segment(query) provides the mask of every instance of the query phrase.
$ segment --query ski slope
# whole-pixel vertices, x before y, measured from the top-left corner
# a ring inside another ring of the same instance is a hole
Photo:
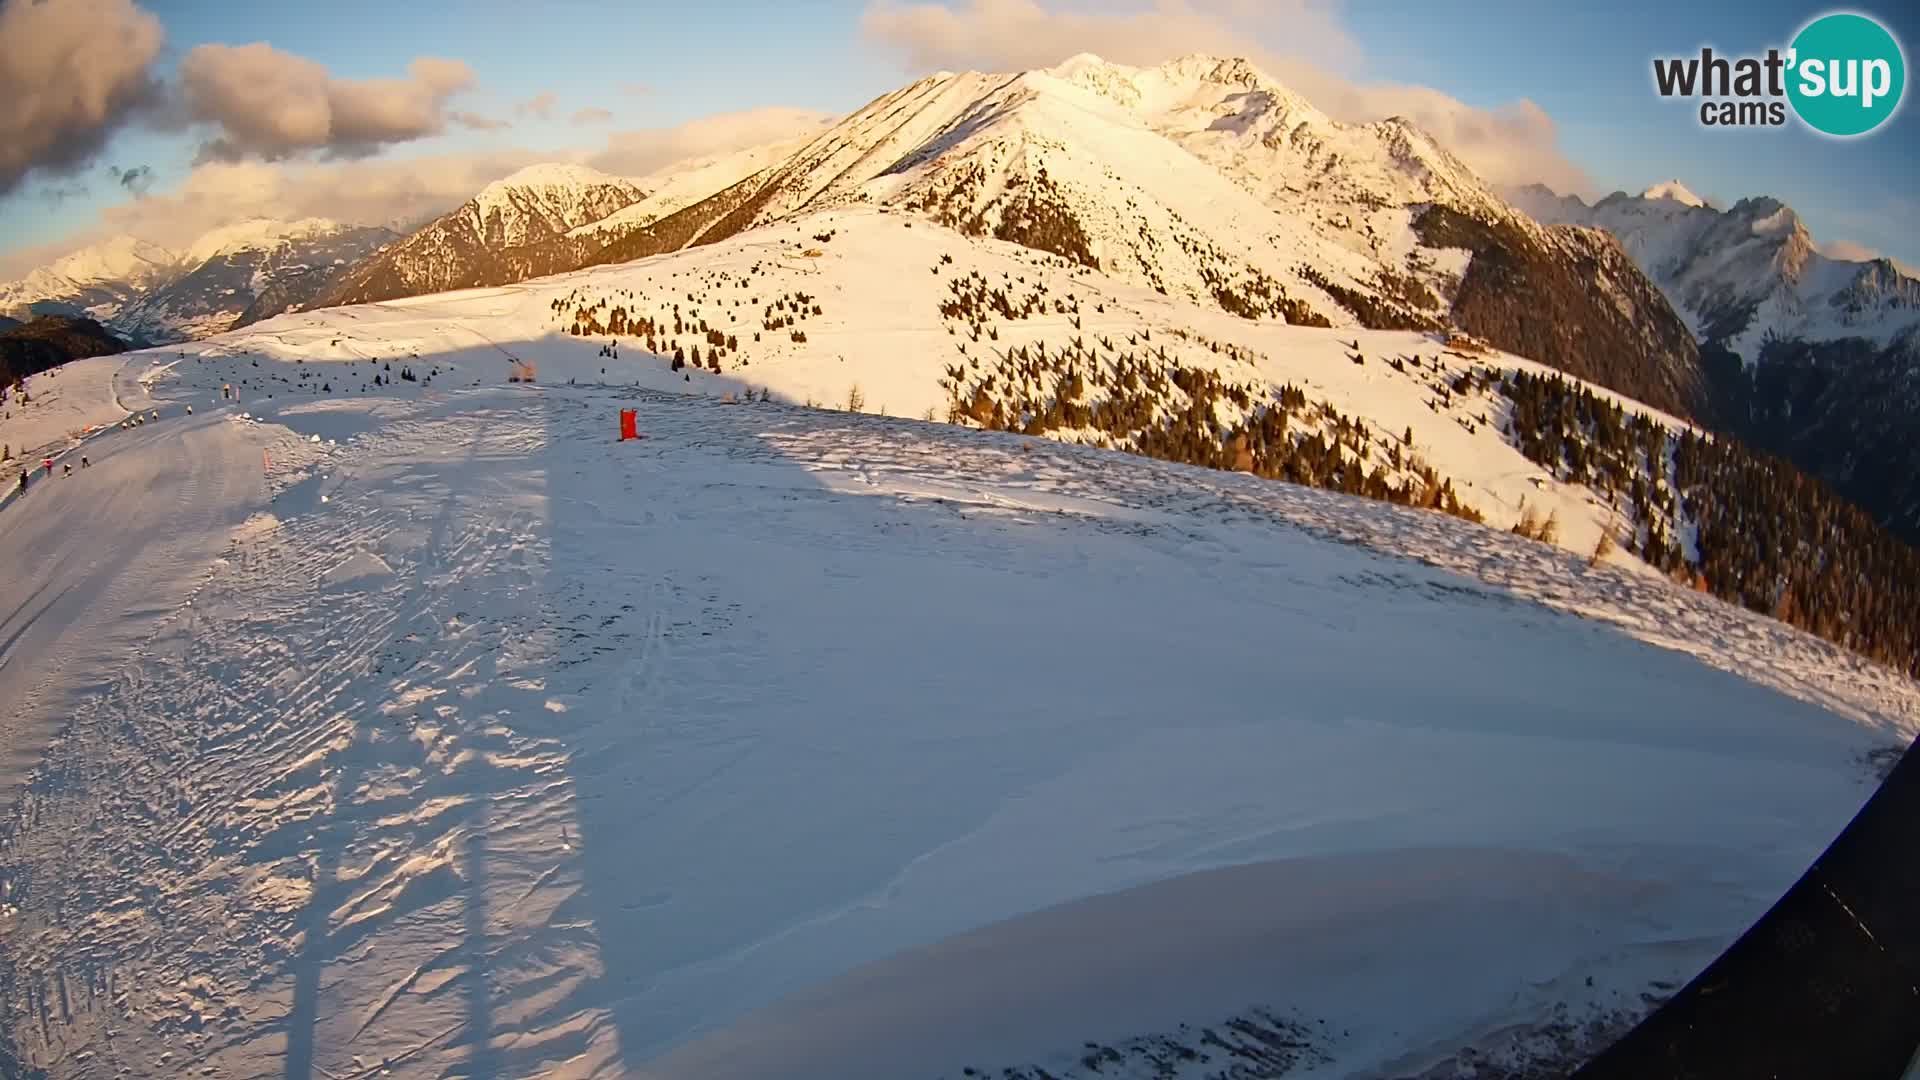
[[[969,1067],[1090,1075],[1088,1043],[1110,1048],[1105,1077],[1185,1046],[1300,1078],[1403,1073],[1623,1022],[1691,975],[1797,876],[1872,790],[1874,758],[1920,731],[1915,685],[1781,625],[1649,578],[1441,515],[1022,436],[645,387],[506,383],[484,319],[442,352],[397,334],[382,351],[434,379],[374,386],[367,343],[291,331],[402,315],[456,331],[445,304],[513,306],[522,290],[301,316],[159,356],[158,424],[101,437],[95,467],[0,510],[6,556],[89,603],[8,646],[68,708],[0,832],[1,1047],[52,1076],[956,1076]],[[613,441],[618,408],[639,408],[642,441]],[[1301,1045],[1284,1073],[1262,1031]],[[300,363],[263,356],[263,340],[302,350]]]
[[[36,467],[44,456],[62,451],[79,441],[90,430],[119,422],[139,400],[138,371],[129,372],[124,379],[117,379],[129,361],[125,356],[103,356],[77,360],[23,380],[27,401],[11,396],[0,410],[0,443],[4,443],[12,457],[0,470],[9,488],[18,479],[18,466],[30,463]],[[125,402],[118,396],[123,382],[135,399]],[[137,362],[140,368],[151,367],[151,358],[143,357]]]
[[[8,704],[0,719],[0,798],[11,804],[49,737],[96,693],[143,644],[164,617],[184,602],[193,580],[223,549],[227,531],[265,491],[258,469],[257,442],[213,418],[182,416],[88,439],[58,461],[52,479],[37,467],[31,488],[0,509],[0,550],[6,553],[7,573],[0,578],[0,698]],[[62,371],[62,389],[121,366],[144,367],[144,362],[115,357],[112,364],[80,361]],[[119,401],[147,404],[131,377],[116,390],[101,395],[75,394],[72,403]],[[73,477],[58,475],[65,463],[75,466]],[[81,453],[92,463],[80,470]]]

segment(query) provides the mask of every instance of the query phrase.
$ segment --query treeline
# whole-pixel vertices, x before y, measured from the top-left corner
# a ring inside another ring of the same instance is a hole
[[[1629,515],[1635,530],[1623,543],[1646,562],[1728,602],[1740,604],[1908,673],[1920,677],[1920,554],[1828,487],[1779,458],[1753,450],[1734,438],[1673,432],[1644,413],[1627,414],[1621,406],[1564,377],[1512,371],[1499,384],[1512,404],[1510,433],[1525,456],[1566,480],[1587,484]],[[1694,543],[1681,543],[1689,529]]]
[[[639,305],[648,300],[628,290],[617,290],[610,296],[590,296],[579,290],[550,301],[550,310],[571,336],[612,338],[599,348],[599,357],[618,359],[620,337],[630,337],[650,354],[665,358],[674,372],[690,365],[720,373],[725,360],[740,368],[748,365],[740,335],[750,306],[761,304],[759,296],[717,298],[710,288],[685,293],[686,307],[676,300],[652,315],[640,313]],[[808,335],[795,324],[825,314],[817,296],[800,291],[782,292],[760,308],[760,330],[750,331],[752,343],[762,341],[762,331],[786,330],[791,343],[805,343]],[[746,290],[749,280],[722,272],[716,280],[723,287],[730,281]],[[707,304],[718,309],[711,324],[695,304]],[[705,345],[684,342],[680,339],[696,337]],[[761,266],[755,264],[748,275],[757,274]]]
[[[979,359],[949,366],[941,384],[949,393],[949,422],[1033,435],[1097,433],[1107,445],[1164,460],[1234,471],[1410,506],[1435,509],[1478,523],[1482,515],[1459,500],[1452,484],[1411,450],[1412,432],[1385,437],[1327,405],[1310,403],[1300,389],[1229,383],[1213,370],[1183,365],[1162,347],[1105,357],[1078,336],[1067,345],[1050,349],[1043,342],[1013,347],[984,367]],[[1220,415],[1237,415],[1241,419],[1223,424]]]
[[[92,319],[82,317],[44,316],[0,331],[0,385],[11,386],[26,378],[75,359],[123,352],[129,345]]]

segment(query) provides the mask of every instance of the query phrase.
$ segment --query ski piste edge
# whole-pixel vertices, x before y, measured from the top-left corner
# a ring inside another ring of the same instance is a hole
[[[1920,740],[1914,741],[1841,834],[1780,899],[1707,968],[1614,1044],[1572,1075],[1572,1080],[1731,1080],[1765,1076],[1785,1080],[1901,1080],[1920,1075],[1920,821]]]

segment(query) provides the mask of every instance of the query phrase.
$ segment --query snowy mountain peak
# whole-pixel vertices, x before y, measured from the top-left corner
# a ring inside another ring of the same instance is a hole
[[[1220,109],[1224,104],[1243,103],[1260,111],[1277,110],[1297,122],[1325,123],[1328,119],[1299,96],[1243,58],[1223,58],[1198,52],[1153,67],[1141,68],[1106,61],[1091,53],[1082,53],[1053,68],[1033,73],[1086,89],[1148,116],[1185,110]],[[1246,101],[1257,94],[1258,101]]]
[[[176,256],[166,249],[126,234],[120,234],[94,245],[75,252],[55,262],[49,269],[55,273],[74,280],[104,280],[130,277],[175,262]]]
[[[1656,184],[1646,189],[1640,197],[1647,200],[1666,199],[1678,202],[1691,207],[1704,207],[1707,203],[1675,178],[1662,183]]]
[[[581,165],[569,163],[545,163],[529,166],[486,186],[462,209],[473,229],[491,245],[511,247],[546,238],[605,217],[645,197],[646,192],[631,181]]]
[[[310,239],[339,231],[343,226],[329,219],[310,217],[291,222],[266,218],[255,218],[214,229],[203,235],[192,244],[180,261],[190,264],[197,264],[213,258],[242,251],[264,250],[289,241]]]
[[[623,179],[580,164],[563,162],[546,162],[527,166],[487,186],[483,191],[511,188],[556,187],[588,187],[598,184],[613,184],[626,183]]]
[[[1770,337],[1818,341],[1858,336],[1884,345],[1920,326],[1920,282],[1889,261],[1859,261],[1823,256],[1800,215],[1780,200],[1766,196],[1747,197],[1723,211],[1706,204],[1677,181],[1668,181],[1637,197],[1617,191],[1590,207],[1574,196],[1559,196],[1538,184],[1512,190],[1506,196],[1542,222],[1593,226],[1613,234],[1645,273],[1660,287],[1700,339],[1723,345],[1751,361]]]
[[[107,318],[139,290],[168,275],[179,260],[174,252],[123,233],[79,249],[18,280],[0,284],[0,314],[26,318],[40,310]]]
[[[570,233],[642,201],[649,193],[637,183],[578,164],[554,162],[529,166],[486,186],[468,202],[424,226],[372,258],[355,265],[330,284],[317,303],[326,306],[429,293],[481,281],[497,283],[572,267],[562,264],[530,273],[519,259],[528,251],[558,244],[565,253]]]

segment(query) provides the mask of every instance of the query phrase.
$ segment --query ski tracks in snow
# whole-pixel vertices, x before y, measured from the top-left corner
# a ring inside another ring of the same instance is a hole
[[[7,1036],[27,1061],[67,1078],[149,1073],[326,1078],[370,1075],[625,1071],[690,1034],[887,951],[1080,894],[1077,872],[1107,888],[1252,856],[1286,840],[1266,784],[1235,806],[1165,821],[1151,844],[1117,819],[1105,850],[1018,854],[1035,830],[1078,822],[1076,775],[1099,790],[1123,746],[1150,746],[1183,694],[1123,704],[1061,690],[1102,715],[1023,714],[1021,696],[1098,676],[1107,653],[1132,657],[1117,594],[1133,567],[1182,576],[1167,587],[1233,598],[1253,580],[1277,594],[1268,618],[1277,642],[1380,610],[1496,603],[1520,608],[1504,618],[1565,622],[1536,602],[1678,650],[1889,733],[1919,728],[1913,688],[1804,635],[1669,586],[1436,515],[1043,441],[860,416],[585,388],[480,390],[379,408],[381,424],[337,446],[303,440],[304,405],[277,416],[269,505],[238,524],[220,562],[59,734],[0,836],[0,980]],[[1107,616],[1068,635],[996,641],[996,628],[1073,603]],[[1010,859],[1018,867],[970,906],[940,878]],[[1718,728],[1631,733],[1624,737],[1729,753]],[[1102,592],[1043,593],[1037,612],[998,611],[1061,571]],[[639,401],[648,441],[612,444],[614,407]],[[1394,746],[1392,725],[1349,724],[1364,748]],[[944,762],[1015,744],[960,778]],[[980,853],[998,829],[1022,834],[1000,861]],[[1309,537],[1429,562],[1339,554]],[[1017,823],[1050,793],[1070,811]],[[918,799],[910,825],[888,826],[888,806]],[[928,695],[926,717],[900,689]]]
[[[536,732],[547,713],[536,685],[551,631],[538,623],[545,543],[532,509],[501,510],[490,498],[523,499],[526,485],[496,466],[526,446],[490,447],[486,428],[443,455],[456,424],[397,424],[378,456],[342,452],[295,468],[267,517],[250,521],[193,597],[53,743],[18,810],[0,864],[11,911],[5,964],[11,1033],[25,1059],[73,1075],[110,1075],[120,1066],[257,1076],[262,1058],[280,1058],[288,1075],[349,1075],[362,1064],[407,1053],[410,1045],[369,1037],[406,993],[405,1031],[513,1035],[512,1006],[495,1019],[485,970],[518,972],[560,994],[580,970],[549,935],[536,952],[518,956],[484,905],[492,892],[514,893],[513,923],[546,920],[569,889],[556,846],[512,838],[525,825],[557,834],[567,799],[559,752]],[[382,983],[398,953],[410,957],[402,983]]]

